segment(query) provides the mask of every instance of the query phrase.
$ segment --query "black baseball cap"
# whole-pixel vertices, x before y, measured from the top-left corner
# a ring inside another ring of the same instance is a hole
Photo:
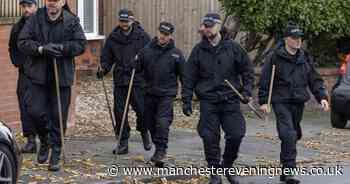
[[[120,22],[121,21],[130,21],[129,15],[130,17],[129,12],[129,10],[127,9],[121,9],[118,14]]]
[[[205,15],[202,20],[202,24],[203,24],[208,27],[212,27],[216,24],[218,23],[222,23],[221,18],[221,16],[219,14],[215,13],[209,13]]]
[[[284,33],[284,37],[303,37],[304,35],[304,34],[301,28],[297,25],[287,25],[287,26]]]
[[[163,21],[163,22],[160,23],[159,27],[159,31],[166,34],[172,34],[175,30],[174,24],[173,26],[171,23]]]
[[[19,3],[20,4],[25,4],[23,3],[32,4],[37,4],[37,1],[35,0],[20,0]]]

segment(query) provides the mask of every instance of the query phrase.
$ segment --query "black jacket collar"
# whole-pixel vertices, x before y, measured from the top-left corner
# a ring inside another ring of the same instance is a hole
[[[225,47],[226,45],[230,43],[231,39],[230,40],[229,34],[227,30],[228,29],[223,28],[220,32],[222,38],[221,39],[220,43],[215,47],[211,44],[207,38],[203,36],[201,42],[199,43],[199,47],[205,50],[212,50],[210,51],[216,50],[215,48]]]
[[[112,31],[111,36],[112,40],[113,40],[121,44],[126,44],[124,45],[131,43],[131,40],[137,39],[138,37],[142,35],[142,30],[136,26],[131,26],[132,29],[129,35],[125,35],[123,32],[123,31],[120,26],[118,26]]]
[[[163,47],[158,44],[158,38],[156,37],[154,37],[150,43],[150,47],[153,48],[160,50],[165,51],[175,48],[175,42],[174,40],[170,40],[170,41],[167,45]]]
[[[285,61],[290,62],[294,62],[292,57],[288,53],[285,47],[286,46],[282,46],[276,49],[276,51],[277,56],[278,56],[284,59]],[[299,49],[296,54],[296,64],[303,64],[305,63],[307,59],[305,53],[306,52],[302,49]]]

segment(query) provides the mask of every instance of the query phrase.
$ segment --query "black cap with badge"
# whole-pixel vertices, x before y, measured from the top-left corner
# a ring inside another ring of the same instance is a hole
[[[25,4],[23,3],[30,4],[37,4],[37,1],[35,0],[20,0],[19,3],[20,4]]]
[[[202,20],[202,24],[206,26],[207,27],[212,27],[216,24],[220,24],[222,23],[221,18],[221,16],[219,14],[215,13],[209,13],[205,15]]]
[[[284,37],[303,37],[304,35],[303,31],[302,30],[299,26],[295,24],[289,23],[286,28],[284,33]]]
[[[174,24],[173,26],[171,23],[163,21],[163,22],[160,23],[159,27],[159,31],[162,33],[168,34],[168,35],[173,33],[175,30]]]
[[[118,14],[120,22],[121,21],[130,21],[129,12],[129,10],[127,9],[121,9]]]

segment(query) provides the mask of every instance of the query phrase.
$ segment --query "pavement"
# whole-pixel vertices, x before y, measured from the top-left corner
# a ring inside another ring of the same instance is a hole
[[[20,179],[20,183],[29,183],[33,184],[42,183],[68,183],[111,184],[134,180],[150,183],[156,181],[158,177],[152,177],[143,175],[126,177],[121,175],[115,176],[108,176],[107,170],[115,164],[122,168],[129,167],[153,167],[149,160],[153,153],[153,149],[149,152],[144,151],[141,142],[141,137],[136,131],[132,131],[131,137],[129,141],[129,148],[130,154],[116,157],[111,153],[116,141],[114,137],[110,136],[82,137],[73,137],[67,138],[67,166],[61,172],[55,173],[49,173],[46,171],[47,165],[37,165],[34,155],[26,155],[24,167]],[[313,184],[350,184],[350,178],[350,135],[349,129],[342,130],[332,129],[329,120],[329,113],[309,112],[304,114],[304,119],[302,123],[303,133],[303,138],[298,144],[298,166],[307,168],[318,167],[328,168],[337,166],[341,167],[342,176],[298,176],[302,181],[302,183]],[[263,121],[252,118],[247,118],[247,134],[242,143],[238,160],[236,162],[236,167],[278,167],[279,160],[280,144],[277,136],[274,118],[270,117],[268,122]],[[170,133],[167,166],[172,167],[205,167],[205,163],[202,143],[195,129],[173,127]],[[242,184],[275,184],[279,183],[279,177],[259,176],[241,176],[240,180]],[[182,175],[165,177],[170,181],[177,183],[206,183],[207,179],[202,177],[192,181],[194,177]],[[224,143],[223,137],[221,141],[222,147]]]

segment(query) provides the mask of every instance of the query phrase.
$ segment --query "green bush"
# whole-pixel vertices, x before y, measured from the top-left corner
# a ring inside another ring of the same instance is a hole
[[[350,36],[350,0],[220,0],[225,11],[226,15],[232,15],[238,17],[240,21],[241,31],[260,33],[271,35],[276,38],[280,38],[284,28],[289,21],[292,21],[300,25],[303,29],[305,33],[305,39],[307,39],[311,50],[314,51],[313,55],[319,56],[319,60],[323,58],[326,51],[328,54],[330,49],[335,51],[335,48],[325,48],[324,44],[321,48],[316,48],[321,40],[327,40],[333,42],[337,39],[346,36]],[[326,63],[337,59],[329,59],[328,57],[327,61],[320,61],[320,65],[330,65]],[[331,52],[330,57],[333,57],[335,54]],[[331,44],[327,47],[334,47],[334,44]]]
[[[234,15],[240,18],[241,25],[242,30],[272,34],[282,30],[288,21],[292,20],[302,26],[307,36],[307,37],[319,35],[321,33],[327,33],[334,34],[333,37],[350,36],[350,0],[220,0],[227,15]]]

